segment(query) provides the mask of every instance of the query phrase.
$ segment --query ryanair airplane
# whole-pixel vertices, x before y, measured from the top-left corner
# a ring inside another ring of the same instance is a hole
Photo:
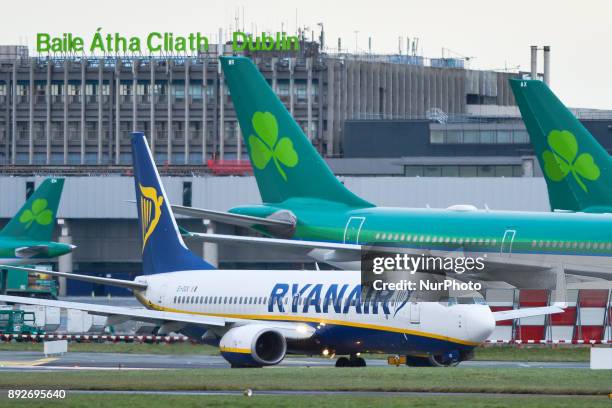
[[[258,367],[279,364],[287,353],[339,356],[335,366],[365,366],[365,360],[358,356],[365,351],[407,355],[411,365],[451,366],[471,357],[473,349],[484,341],[492,332],[497,321],[564,311],[557,306],[494,312],[485,304],[458,304],[454,302],[396,302],[388,297],[361,298],[360,271],[326,271],[218,270],[188,250],[183,241],[156,168],[144,134],[134,133],[132,141],[136,196],[142,241],[143,275],[132,281],[55,272],[47,272],[56,276],[129,288],[146,309],[139,309],[8,296],[0,296],[0,301],[84,310],[91,314],[107,316],[109,324],[130,320],[150,322],[160,326],[159,333],[179,332],[205,343],[218,345],[222,355],[233,367]]]

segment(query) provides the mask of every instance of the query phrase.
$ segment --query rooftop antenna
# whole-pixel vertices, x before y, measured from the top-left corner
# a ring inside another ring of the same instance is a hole
[[[404,37],[400,36],[398,38],[398,51],[399,55],[402,55],[403,43],[402,45],[403,38]]]
[[[359,30],[356,30],[354,31],[355,35],[355,54],[359,53],[358,52],[358,38]]]
[[[320,47],[321,51],[324,51],[325,43],[324,29],[324,25],[323,22],[320,22],[316,24],[319,26],[320,26],[321,30],[320,35]]]
[[[235,29],[237,32],[240,28],[240,23],[239,10],[237,7],[236,11],[235,20]]]

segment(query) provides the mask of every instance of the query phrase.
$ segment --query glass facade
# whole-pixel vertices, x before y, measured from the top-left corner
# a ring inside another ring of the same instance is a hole
[[[523,177],[523,169],[521,165],[406,165],[404,168],[404,175],[410,177]]]
[[[432,129],[430,132],[430,143],[433,144],[526,144],[530,143],[528,134],[526,130],[519,129],[515,130],[501,129]]]

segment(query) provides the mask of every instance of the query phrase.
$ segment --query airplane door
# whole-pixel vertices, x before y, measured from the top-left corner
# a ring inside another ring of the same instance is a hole
[[[418,302],[410,302],[409,307],[409,313],[410,323],[413,324],[420,324],[420,303]]]
[[[510,229],[510,228],[505,230],[500,249],[500,254],[503,255],[510,255],[512,251],[512,247],[514,239],[515,239],[516,231],[515,229]]]
[[[346,225],[344,235],[344,243],[351,244],[359,244],[359,235],[364,222],[365,222],[365,217],[350,217]]]

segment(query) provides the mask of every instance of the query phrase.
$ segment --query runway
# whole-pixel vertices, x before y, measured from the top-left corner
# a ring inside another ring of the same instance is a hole
[[[67,370],[132,370],[177,369],[229,368],[229,364],[219,355],[175,355],[145,354],[70,352],[64,355],[46,358],[39,352],[0,352],[0,371],[20,371],[27,370],[44,371]],[[457,368],[472,367],[503,368],[553,368],[576,369],[588,369],[589,365],[587,362],[527,362],[493,361],[467,361],[460,364]],[[311,357],[296,357],[286,357],[277,367],[334,367],[335,360],[331,359]],[[367,366],[387,366],[386,359],[367,359]]]

